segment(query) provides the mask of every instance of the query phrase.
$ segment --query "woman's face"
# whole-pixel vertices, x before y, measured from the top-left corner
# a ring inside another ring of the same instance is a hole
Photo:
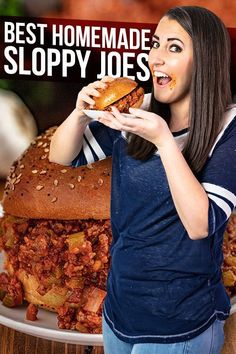
[[[153,78],[154,96],[159,102],[171,104],[183,101],[190,103],[190,86],[192,74],[193,60],[193,52],[192,39],[176,20],[170,19],[167,17],[163,17],[159,23],[153,36],[153,41],[151,50],[149,54],[149,65]]]

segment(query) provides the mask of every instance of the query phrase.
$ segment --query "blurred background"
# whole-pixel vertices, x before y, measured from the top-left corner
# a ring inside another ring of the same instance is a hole
[[[11,163],[27,146],[33,137],[51,126],[60,124],[67,116],[74,107],[78,91],[81,88],[79,83],[20,80],[0,80],[0,136],[1,140],[0,159],[0,176],[4,177],[7,173]],[[236,28],[236,3],[228,0],[211,2],[211,0],[187,1],[180,1],[168,0],[164,1],[149,0],[97,0],[6,0],[0,0],[0,15],[9,16],[48,17],[62,19],[73,19],[88,20],[111,21],[157,23],[164,13],[171,7],[179,5],[195,5],[207,7],[218,15],[223,20],[227,27]],[[11,128],[13,123],[14,129]]]
[[[12,163],[27,147],[35,136],[51,126],[60,124],[68,115],[74,107],[78,91],[81,87],[79,83],[21,80],[0,80],[0,198],[1,202],[6,177]],[[228,28],[234,28],[236,33],[236,0],[217,0],[181,1],[167,0],[163,1],[153,0],[31,0],[0,0],[0,15],[5,16],[46,17],[50,18],[87,20],[132,22],[157,24],[164,13],[171,7],[183,5],[196,5],[205,7],[216,13],[223,21]],[[225,331],[225,345],[222,354],[229,354],[236,353],[235,331],[236,327],[236,315],[227,319]],[[234,76],[232,82],[232,90],[236,101],[236,34],[234,38]]]

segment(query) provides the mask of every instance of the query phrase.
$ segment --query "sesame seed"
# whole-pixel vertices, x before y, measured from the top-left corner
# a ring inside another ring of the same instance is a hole
[[[41,190],[45,187],[41,185],[37,185],[39,186],[36,186],[36,190],[40,191]]]
[[[67,169],[63,169],[62,168],[61,173],[66,173],[67,171]]]
[[[41,158],[42,160],[47,158],[47,157],[46,153],[45,155],[42,155]]]
[[[100,178],[98,181],[98,185],[101,186],[102,186],[104,181],[102,181],[104,180]]]
[[[38,170],[32,170],[33,175],[34,174],[38,173]]]
[[[56,186],[58,186],[59,182],[57,179],[55,180],[54,180],[53,184]]]
[[[75,185],[71,183],[69,183],[69,187],[72,189],[76,188],[75,187]]]
[[[41,170],[39,174],[42,175],[47,173],[47,171],[46,170],[42,170],[42,172]]]
[[[82,178],[81,176],[78,176],[77,181],[80,182],[81,182]]]
[[[50,201],[53,203],[57,201],[57,197],[55,197]]]
[[[93,169],[93,168],[92,164],[88,164],[85,166],[89,169]]]
[[[20,164],[20,169],[25,169],[23,168],[25,167],[23,163],[21,166]]]
[[[43,142],[41,140],[39,143],[38,141],[37,147],[39,147],[43,145]]]
[[[49,149],[47,148],[45,148],[44,151],[44,152],[48,153],[46,152],[49,152]]]

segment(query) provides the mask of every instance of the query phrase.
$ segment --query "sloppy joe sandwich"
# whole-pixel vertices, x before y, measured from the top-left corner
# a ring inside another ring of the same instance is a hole
[[[13,307],[22,303],[23,299],[32,304],[58,313],[58,324],[60,328],[73,329],[89,333],[101,333],[101,310],[103,301],[106,294],[106,282],[109,265],[109,247],[111,240],[110,213],[110,188],[111,158],[76,168],[50,163],[48,157],[50,140],[56,128],[51,128],[44,134],[36,138],[29,148],[12,166],[6,183],[3,201],[4,216],[0,221],[0,246],[5,256],[5,266],[7,273],[0,274],[0,297],[6,306]],[[35,309],[32,307],[33,318]]]
[[[94,110],[103,110],[110,111],[112,106],[116,107],[121,113],[129,113],[129,108],[136,108],[140,107],[143,101],[144,97],[144,89],[138,85],[135,81],[125,77],[121,77],[115,79],[112,81],[106,83],[107,87],[104,89],[97,89],[101,95],[98,97],[93,97],[95,104],[93,107]]]

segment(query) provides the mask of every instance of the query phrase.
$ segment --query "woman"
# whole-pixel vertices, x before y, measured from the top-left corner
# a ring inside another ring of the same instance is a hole
[[[149,66],[153,76],[153,89],[149,111],[141,109],[129,109],[138,118],[125,118],[114,108],[112,113],[105,112],[101,115],[100,122],[92,122],[82,114],[82,109],[95,103],[91,96],[99,96],[98,89],[106,86],[105,80],[88,85],[79,92],[76,108],[56,132],[51,143],[50,160],[58,163],[78,165],[111,155],[113,159],[111,214],[113,240],[111,251],[112,262],[107,285],[107,295],[104,306],[104,318],[103,327],[105,354],[182,353],[219,354],[224,341],[223,326],[230,310],[230,302],[221,280],[222,244],[225,227],[230,214],[236,203],[236,119],[236,108],[228,107],[231,102],[229,70],[230,46],[227,32],[221,21],[211,11],[198,7],[178,7],[168,11],[156,28],[149,57]],[[65,136],[70,136],[70,141],[65,141]]]

